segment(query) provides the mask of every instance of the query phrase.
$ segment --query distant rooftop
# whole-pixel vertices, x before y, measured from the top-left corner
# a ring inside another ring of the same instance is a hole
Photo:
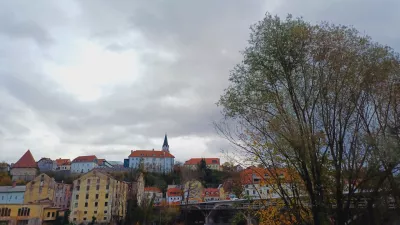
[[[26,186],[24,185],[22,186],[14,186],[16,187],[10,186],[0,186],[0,193],[4,193],[17,192],[25,192],[26,188]]]

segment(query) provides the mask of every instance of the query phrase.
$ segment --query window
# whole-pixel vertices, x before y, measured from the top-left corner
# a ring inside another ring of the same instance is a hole
[[[108,202],[105,202],[105,206],[108,206]]]
[[[75,203],[75,207],[74,205],[75,208],[78,207],[78,203]]]
[[[100,194],[96,194],[96,199],[98,199],[99,195]]]
[[[84,214],[87,214],[87,211],[84,211]]]
[[[106,185],[106,190],[109,190],[109,185]]]
[[[52,217],[55,217],[55,212],[52,212]]]
[[[17,200],[17,196],[15,196],[15,200]]]
[[[105,210],[104,212],[106,215],[107,211],[107,210]]]
[[[96,185],[96,190],[99,190],[99,185]]]
[[[86,190],[89,191],[89,188],[91,187],[87,186]]]
[[[98,205],[98,202],[95,202],[95,207],[99,206]]]
[[[86,219],[88,218],[83,218],[84,221],[88,220]]]
[[[80,190],[80,186],[76,186],[76,190],[79,191]]]
[[[86,194],[86,199],[90,198],[89,197],[89,194]]]
[[[87,179],[87,184],[90,185],[90,179]]]
[[[77,219],[78,218],[73,218],[73,221],[76,221]]]
[[[47,215],[47,217],[50,217],[50,212],[48,212]]]
[[[88,203],[86,201],[85,206],[86,207],[88,207]]]
[[[2,196],[2,200],[4,200],[4,196]]]
[[[107,217],[104,217],[103,220],[107,220]]]
[[[94,214],[97,214],[97,211],[94,211]]]
[[[79,198],[79,195],[76,195],[76,200],[80,199]]]
[[[105,198],[108,198],[108,193],[106,193],[105,196]]]

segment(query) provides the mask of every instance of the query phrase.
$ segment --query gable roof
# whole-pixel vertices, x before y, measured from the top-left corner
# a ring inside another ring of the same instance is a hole
[[[68,165],[72,164],[71,163],[71,160],[69,159],[64,159],[58,158],[60,159],[56,159],[56,162],[57,166]]]
[[[95,162],[96,159],[97,161],[97,157],[94,155],[90,155],[86,156],[79,156],[72,161],[72,163],[77,162]]]
[[[167,195],[168,197],[175,196],[182,196],[182,190],[180,188],[176,188],[177,187],[173,188],[169,188],[167,191]]]
[[[203,195],[207,197],[219,197],[219,189],[215,188],[205,188],[203,191]]]
[[[155,150],[137,150],[133,151],[132,149],[130,156],[129,154],[129,157],[149,157],[154,158],[176,158],[170,153],[165,151]]]
[[[27,150],[27,152],[14,164],[12,168],[37,168],[37,164],[32,155],[30,151],[31,150]]]
[[[188,160],[183,164],[186,165],[196,165],[200,163],[203,158],[192,158]],[[215,164],[220,165],[220,159],[218,158],[204,158],[206,162],[207,165],[210,165]]]
[[[278,179],[283,181],[284,182],[291,182],[294,177],[296,174],[292,173],[291,174],[287,168],[276,168],[270,169],[266,168],[250,167],[249,167],[244,170],[240,172],[241,182],[243,184],[253,184],[253,178],[255,178],[259,180],[260,181],[254,182],[256,184],[260,182],[269,183],[276,183]]]

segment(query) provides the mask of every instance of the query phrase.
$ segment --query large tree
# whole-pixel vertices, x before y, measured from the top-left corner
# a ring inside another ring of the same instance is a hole
[[[399,82],[400,69],[399,56],[390,48],[374,42],[367,36],[362,35],[355,29],[323,23],[314,26],[300,18],[295,19],[289,16],[284,20],[267,14],[264,19],[252,27],[249,44],[243,53],[244,60],[234,68],[229,79],[230,85],[220,99],[219,104],[223,109],[225,120],[217,125],[218,131],[235,145],[243,158],[254,165],[261,164],[273,174],[276,169],[286,167],[295,181],[291,188],[284,188],[278,173],[271,178],[276,178],[276,188],[286,205],[296,217],[296,221],[305,220],[302,216],[310,206],[312,224],[324,224],[331,220],[341,225],[363,215],[373,216],[372,209],[388,199],[382,198],[382,193],[397,193],[395,171],[399,165],[399,95]],[[359,200],[362,195],[369,203],[362,209],[353,210],[352,201]],[[304,197],[309,201],[309,205],[304,204]],[[371,218],[368,222],[372,223],[378,218]]]

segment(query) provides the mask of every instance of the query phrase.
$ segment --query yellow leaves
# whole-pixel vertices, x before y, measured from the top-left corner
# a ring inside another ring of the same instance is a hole
[[[258,211],[257,213],[260,218],[260,225],[288,225],[296,223],[296,220],[294,216],[289,214],[288,212],[281,212],[276,208],[278,207],[271,206],[270,207]]]

